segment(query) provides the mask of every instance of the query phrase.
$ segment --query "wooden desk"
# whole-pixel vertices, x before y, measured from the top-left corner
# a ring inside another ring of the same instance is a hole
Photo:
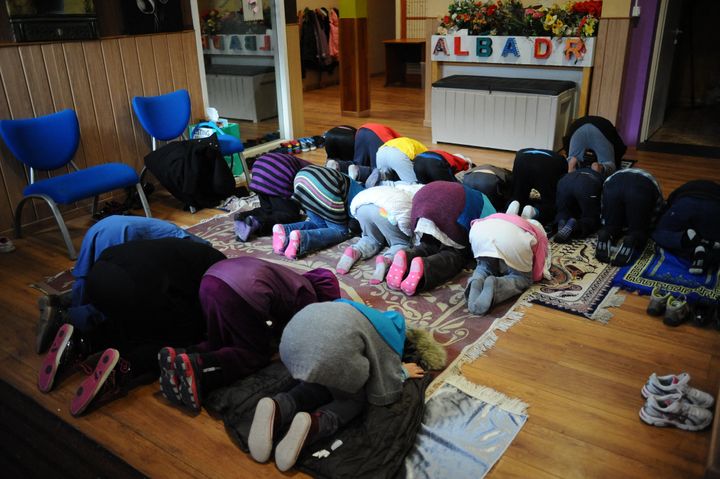
[[[397,84],[421,86],[421,75],[411,81],[406,77],[406,63],[419,63],[425,61],[425,55],[426,41],[423,39],[393,39],[382,41],[385,45],[386,74],[386,79],[385,86]]]

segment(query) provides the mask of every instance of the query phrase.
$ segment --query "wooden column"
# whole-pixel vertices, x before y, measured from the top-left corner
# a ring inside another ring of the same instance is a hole
[[[340,0],[340,34],[339,39],[340,61],[341,111],[342,115],[360,117],[367,117],[370,113],[370,82],[368,64],[367,12],[367,0]]]

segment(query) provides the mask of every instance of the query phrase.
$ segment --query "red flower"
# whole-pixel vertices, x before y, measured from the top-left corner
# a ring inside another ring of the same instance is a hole
[[[498,7],[494,4],[487,6],[487,15],[490,16],[494,14]]]
[[[451,17],[447,15],[442,19],[442,23],[447,25],[451,23]]]
[[[591,15],[599,19],[601,13],[602,7],[602,1],[597,1],[587,0],[589,1],[578,2],[573,5],[572,9],[574,13],[578,13],[587,15]]]

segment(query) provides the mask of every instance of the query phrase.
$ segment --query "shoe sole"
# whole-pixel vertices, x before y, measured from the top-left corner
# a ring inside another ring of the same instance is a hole
[[[48,352],[41,366],[38,377],[38,387],[41,392],[47,393],[52,389],[59,365],[60,360],[72,335],[74,329],[71,324],[64,324],[58,331]]]
[[[658,427],[674,427],[688,431],[699,431],[709,426],[712,422],[712,418],[704,424],[698,425],[679,423],[664,419],[651,416],[646,413],[642,407],[639,412],[639,416],[643,422]]]
[[[310,430],[311,422],[311,418],[309,414],[305,412],[300,412],[295,416],[287,433],[277,446],[275,452],[275,462],[278,469],[283,472],[287,471],[294,466],[304,445]]]
[[[175,369],[175,360],[177,355],[174,348],[164,347],[158,354],[158,362],[160,370],[160,376],[159,381],[162,394],[171,404],[182,406],[183,402],[180,392],[178,375]]]
[[[252,458],[258,462],[263,463],[268,461],[272,452],[273,432],[273,425],[276,412],[274,401],[269,398],[262,398],[257,404],[252,424],[249,432],[248,441],[248,445]]]
[[[194,412],[199,412],[201,408],[201,400],[198,389],[197,380],[189,358],[187,354],[179,354],[175,360],[175,370],[179,377],[179,388],[182,404]]]
[[[119,352],[115,349],[110,348],[103,352],[91,376],[85,379],[81,384],[71,402],[70,408],[70,412],[73,416],[77,416],[83,413],[91,403],[101,388],[116,365],[120,356]]]

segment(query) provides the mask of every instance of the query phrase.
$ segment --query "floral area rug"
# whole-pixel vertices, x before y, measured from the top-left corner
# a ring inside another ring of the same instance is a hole
[[[643,252],[635,263],[619,269],[614,279],[613,284],[630,291],[636,291],[642,294],[650,294],[653,288],[658,288],[668,292],[685,295],[690,302],[716,302],[720,300],[720,270],[716,269],[710,271],[705,274],[695,275],[689,273],[690,261],[676,256],[658,246],[652,240],[648,242]]]
[[[624,295],[618,293],[618,288],[611,285],[618,268],[599,261],[594,257],[596,238],[576,240],[566,244],[550,243],[552,253],[551,280],[546,280],[531,287],[523,296],[522,301],[546,306],[590,319],[606,323],[613,316],[607,308],[620,306],[624,300]]]

